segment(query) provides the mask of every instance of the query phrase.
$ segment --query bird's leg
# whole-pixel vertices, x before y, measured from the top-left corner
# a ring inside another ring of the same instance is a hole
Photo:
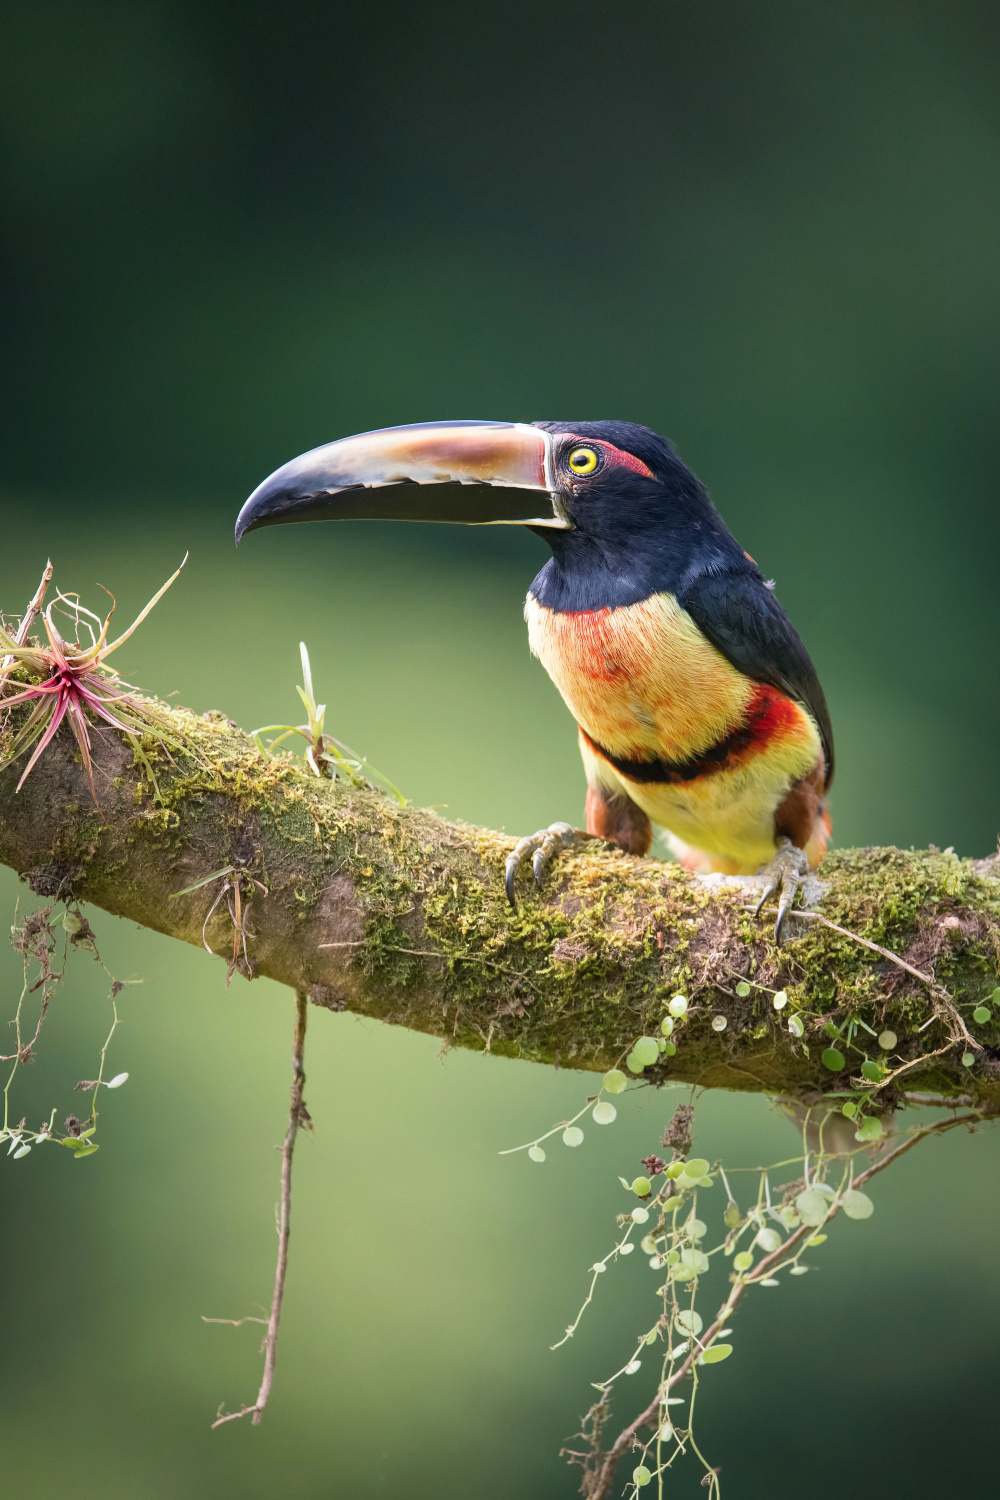
[[[526,859],[531,855],[535,883],[540,887],[546,869],[553,855],[570,847],[576,842],[592,839],[592,835],[563,822],[556,822],[532,835],[522,838],[507,859],[505,874],[505,890],[510,904],[516,907],[515,882],[518,871]]]
[[[793,844],[789,838],[784,836],[779,839],[776,853],[770,861],[757,872],[767,877],[767,884],[754,913],[756,917],[770,896],[780,891],[777,916],[774,929],[775,940],[780,942],[782,928],[804,877],[808,872],[808,861],[804,852]]]

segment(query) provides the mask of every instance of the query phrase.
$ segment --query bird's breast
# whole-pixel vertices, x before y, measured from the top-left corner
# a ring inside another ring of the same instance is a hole
[[[759,686],[729,664],[670,593],[658,593],[629,606],[576,612],[552,612],[529,594],[525,610],[531,649],[546,668],[584,733],[598,746],[618,758],[684,763],[721,741],[746,722]]]

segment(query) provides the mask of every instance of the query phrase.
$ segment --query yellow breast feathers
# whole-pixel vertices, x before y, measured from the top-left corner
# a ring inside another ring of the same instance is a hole
[[[732,666],[706,638],[672,595],[662,592],[631,606],[555,614],[528,595],[525,611],[531,649],[545,667],[579,725],[596,742],[616,756],[683,761],[718,742],[743,721],[756,685]]]

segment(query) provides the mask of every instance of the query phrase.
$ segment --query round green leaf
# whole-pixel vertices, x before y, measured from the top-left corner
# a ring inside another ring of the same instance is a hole
[[[661,1022],[661,1031],[665,1037],[669,1037],[672,1033],[674,1029],[674,1020],[669,1016],[665,1016]]]
[[[838,1072],[844,1069],[845,1063],[845,1057],[836,1049],[832,1047],[824,1049],[821,1056],[824,1066],[829,1070]]]
[[[749,996],[751,992],[751,986],[745,981],[741,981],[736,984],[735,989],[736,994],[741,998],[745,998]]]
[[[571,1126],[565,1129],[562,1136],[563,1143],[569,1147],[578,1147],[584,1141],[584,1132],[578,1126]]]
[[[650,1256],[655,1255],[657,1247],[656,1242],[656,1238],[651,1234],[646,1234],[640,1242],[640,1247],[644,1253]]]
[[[871,1199],[863,1192],[851,1189],[845,1193],[841,1205],[845,1214],[851,1219],[860,1220],[869,1218],[875,1209]]]
[[[22,1158],[31,1152],[31,1144],[25,1143],[20,1146],[13,1154],[13,1159],[16,1160]]]
[[[75,1159],[79,1159],[93,1154],[99,1150],[99,1146],[94,1143],[88,1143],[76,1151],[74,1155]]]
[[[787,1005],[788,1001],[787,993],[783,991],[779,991],[774,994],[772,998],[772,1003],[773,1007],[776,1011],[780,1011]]]
[[[703,1320],[700,1314],[692,1309],[683,1309],[676,1315],[675,1323],[685,1334],[696,1337],[701,1333],[703,1326]]]
[[[659,1055],[659,1048],[656,1039],[652,1037],[642,1036],[633,1044],[632,1055],[645,1066],[651,1064],[656,1061]]]
[[[637,1058],[634,1052],[630,1052],[626,1059],[626,1067],[633,1073],[637,1074],[642,1072],[645,1064]]]
[[[993,1004],[1000,1006],[1000,987],[996,987],[992,993],[991,999]]]
[[[713,1018],[711,1023],[712,1029],[718,1032],[725,1030],[728,1024],[727,1016],[718,1012]]]
[[[538,1145],[532,1145],[528,1150],[528,1155],[531,1160],[535,1162],[543,1162],[546,1158],[546,1154],[543,1148]]]
[[[970,1051],[964,1053],[961,1060],[963,1067],[970,1068],[974,1065],[975,1059],[974,1054]]]
[[[727,1204],[723,1217],[725,1226],[729,1229],[736,1229],[742,1222],[742,1215],[738,1205],[734,1201],[730,1200]]]
[[[823,1223],[831,1206],[829,1197],[824,1194],[813,1189],[807,1189],[797,1195],[795,1202],[796,1208],[803,1222],[810,1227],[817,1228]]]
[[[709,1167],[709,1163],[706,1159],[696,1158],[686,1162],[683,1167],[684,1174],[690,1178],[696,1180],[702,1178],[708,1173]]]
[[[878,1044],[883,1050],[890,1051],[897,1047],[898,1039],[896,1033],[888,1029],[882,1032],[878,1038]]]
[[[689,1271],[693,1275],[703,1274],[708,1271],[710,1263],[707,1254],[693,1247],[687,1247],[680,1252],[678,1271],[682,1269]]]
[[[804,1034],[804,1024],[799,1016],[793,1015],[788,1018],[788,1030],[794,1037],[801,1038]]]
[[[598,1101],[592,1112],[592,1118],[598,1125],[606,1125],[611,1123],[616,1119],[617,1111],[614,1105],[606,1101]]]
[[[751,1252],[743,1250],[739,1252],[734,1256],[733,1263],[734,1267],[739,1273],[749,1269],[753,1263],[753,1256]]]
[[[667,1166],[665,1174],[668,1179],[675,1179],[681,1176],[685,1169],[683,1161],[674,1161]]]
[[[782,1239],[777,1230],[769,1227],[763,1227],[756,1235],[755,1242],[766,1254],[770,1254],[777,1250],[782,1245]]]
[[[879,1139],[883,1132],[881,1121],[870,1116],[862,1119],[854,1137],[860,1141],[866,1142]]]
[[[626,1089],[628,1081],[627,1076],[618,1069],[612,1069],[604,1075],[602,1082],[605,1091],[611,1094],[619,1094]]]
[[[979,1024],[983,1024],[992,1019],[992,1013],[990,1009],[984,1006],[978,1006],[973,1013],[973,1020]]]
[[[650,1196],[652,1185],[648,1177],[640,1175],[633,1179],[631,1183],[631,1190],[637,1197],[644,1198]]]
[[[806,1243],[812,1247],[816,1247],[825,1242],[828,1238],[827,1234],[823,1233],[819,1233],[810,1237]]]
[[[724,1343],[720,1344],[713,1344],[706,1349],[701,1357],[701,1363],[706,1365],[721,1362],[727,1358],[732,1352],[732,1345]]]
[[[639,1465],[633,1472],[633,1483],[638,1487],[642,1487],[650,1483],[652,1476],[651,1471],[643,1465]]]
[[[679,1018],[685,1016],[688,1008],[688,999],[682,994],[677,994],[672,997],[667,1007],[670,1015],[675,1018]]]
[[[631,1211],[631,1217],[634,1222],[641,1224],[648,1222],[649,1216],[648,1210],[640,1206]]]
[[[853,1100],[849,1100],[842,1105],[842,1112],[845,1117],[849,1119],[854,1119],[857,1114],[857,1105]]]
[[[863,1077],[870,1082],[880,1082],[883,1076],[883,1071],[881,1067],[878,1063],[866,1060],[862,1065],[860,1070]]]
[[[701,1220],[692,1216],[683,1227],[685,1233],[693,1242],[703,1238],[707,1232],[707,1225]]]
[[[668,1040],[663,1043],[663,1051],[665,1055],[671,1057],[676,1055],[677,1049],[676,1045],[672,1042]]]

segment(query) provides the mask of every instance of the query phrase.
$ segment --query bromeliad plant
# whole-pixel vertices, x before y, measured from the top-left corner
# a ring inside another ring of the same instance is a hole
[[[30,702],[33,709],[0,762],[0,770],[35,747],[17,785],[19,791],[65,720],[77,741],[95,805],[100,808],[94,780],[90,733],[90,721],[104,722],[124,735],[156,786],[155,778],[140,739],[152,733],[165,747],[180,748],[176,735],[149,704],[132,695],[136,692],[105,664],[107,657],[127,641],[178,577],[187,560],[187,553],[179,568],[147,604],[135,620],[115,641],[107,640],[114,604],[104,620],[81,604],[77,595],[57,593],[54,601],[42,609],[53,571],[49,562],[37,591],[13,636],[0,625],[0,704],[2,710]],[[29,631],[36,618],[41,618],[49,645],[30,644]],[[63,635],[53,616],[57,610],[72,626],[70,639]],[[33,681],[23,688],[11,675],[19,668]]]
[[[307,713],[307,723],[303,725],[265,725],[252,732],[252,737],[262,754],[270,756],[281,743],[296,734],[308,741],[304,755],[307,763],[317,777],[335,779],[339,776],[353,785],[361,785],[368,781],[373,781],[387,790],[404,806],[406,801],[395,785],[361,756],[336,737],[325,732],[326,705],[317,704],[313,687],[309,654],[305,642],[300,642],[303,685],[296,687]],[[266,746],[261,737],[265,734],[277,734]]]

